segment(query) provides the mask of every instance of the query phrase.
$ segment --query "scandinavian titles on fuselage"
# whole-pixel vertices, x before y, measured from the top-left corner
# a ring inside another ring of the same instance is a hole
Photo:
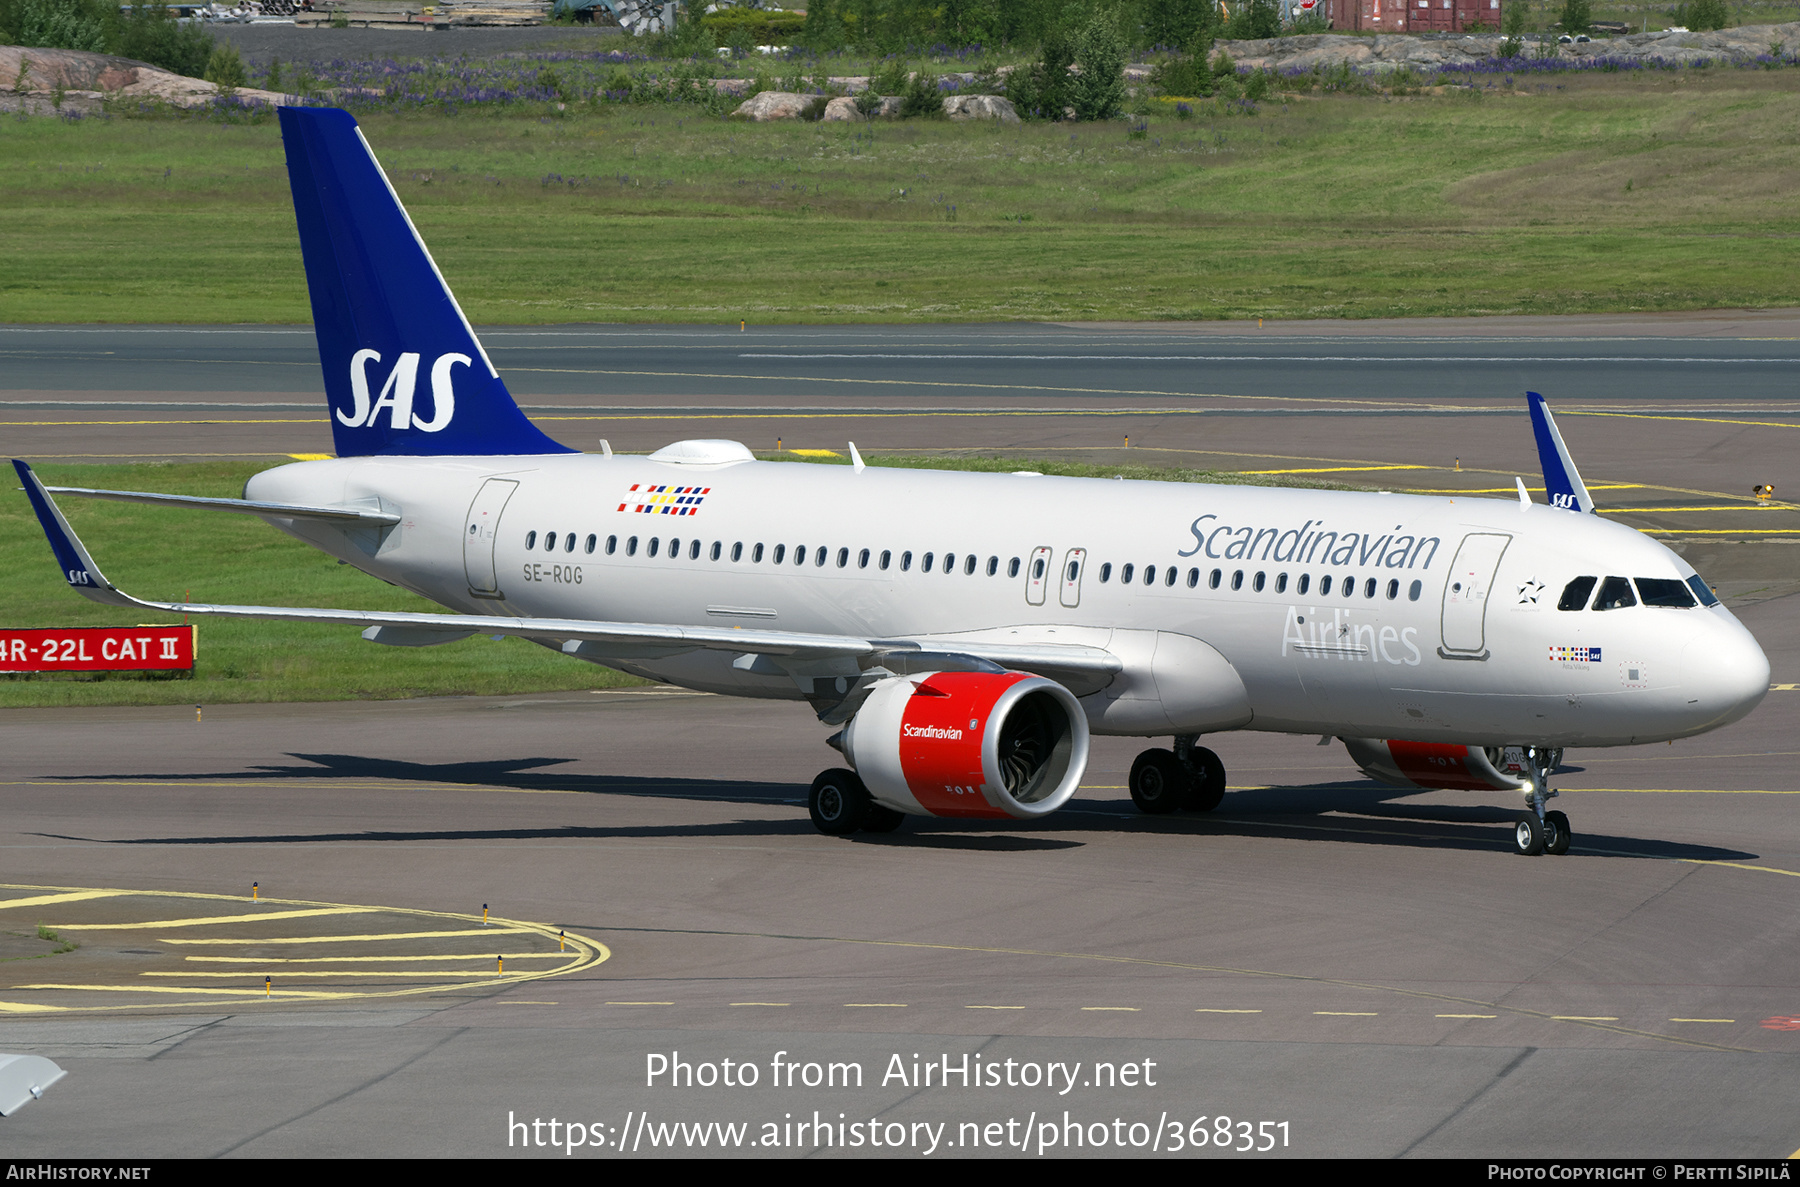
[[[1372,532],[1326,530],[1324,521],[1308,520],[1298,528],[1235,526],[1218,522],[1216,514],[1197,516],[1188,529],[1194,540],[1193,547],[1179,551],[1178,555],[1189,558],[1202,553],[1212,559],[1245,560],[1272,560],[1280,563],[1356,565],[1394,569],[1430,568],[1441,541],[1439,537],[1400,534],[1404,525],[1397,524],[1392,531],[1378,537]]]

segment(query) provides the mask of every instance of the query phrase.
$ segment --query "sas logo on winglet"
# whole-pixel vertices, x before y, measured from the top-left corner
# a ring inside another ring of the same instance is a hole
[[[619,504],[616,511],[681,516],[695,515],[699,506],[712,488],[647,484],[633,484],[628,493],[628,500]]]
[[[439,356],[430,368],[432,418],[426,419],[413,410],[421,355],[415,352],[401,352],[371,402],[368,364],[382,362],[380,352],[363,348],[353,355],[349,367],[353,404],[351,411],[335,410],[337,421],[350,428],[373,427],[385,410],[390,414],[390,427],[395,430],[416,429],[426,432],[439,432],[450,424],[456,411],[451,372],[454,366],[472,366],[473,360],[467,355],[452,353]]]

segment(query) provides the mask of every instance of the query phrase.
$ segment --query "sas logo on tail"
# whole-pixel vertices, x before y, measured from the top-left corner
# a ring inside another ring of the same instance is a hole
[[[421,355],[414,352],[401,352],[382,382],[375,399],[371,402],[369,364],[381,364],[380,352],[362,348],[353,355],[349,367],[353,406],[347,414],[343,409],[334,410],[337,421],[350,428],[374,427],[384,411],[390,415],[389,426],[395,430],[417,429],[424,432],[439,432],[451,423],[456,409],[451,370],[456,366],[470,367],[473,361],[469,356],[453,353],[439,356],[431,366],[429,374],[432,416],[427,419],[415,411],[414,405]]]

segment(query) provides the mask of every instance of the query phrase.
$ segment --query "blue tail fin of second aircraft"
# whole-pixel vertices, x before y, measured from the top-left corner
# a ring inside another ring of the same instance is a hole
[[[521,412],[495,370],[351,116],[342,110],[284,107],[279,113],[336,448],[339,456],[548,454],[573,452],[544,435]]]
[[[1545,398],[1538,393],[1527,392],[1528,404],[1549,500],[1553,506],[1584,512],[1593,512],[1594,504],[1550,413]]]

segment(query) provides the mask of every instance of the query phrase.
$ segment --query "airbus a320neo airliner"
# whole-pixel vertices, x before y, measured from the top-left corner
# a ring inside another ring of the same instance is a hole
[[[1546,806],[1563,747],[1640,744],[1700,734],[1744,717],[1766,693],[1770,667],[1756,641],[1681,558],[1636,531],[1600,519],[1540,396],[1528,399],[1552,505],[1516,501],[904,470],[849,466],[764,463],[730,440],[681,441],[642,458],[577,453],[545,437],[514,404],[350,115],[336,110],[283,108],[280,117],[338,457],[280,466],[252,477],[241,500],[45,487],[23,462],[14,462],[70,586],[97,602],[173,613],[360,625],[375,644],[427,647],[479,634],[520,636],[570,656],[698,690],[808,702],[849,764],[815,779],[808,807],[823,833],[893,830],[907,816],[1041,818],[1069,801],[1085,771],[1091,734],[1174,739],[1137,757],[1129,791],[1143,812],[1208,811],[1221,803],[1226,772],[1203,736],[1243,729],[1338,736],[1365,773],[1395,786],[1508,792],[1524,800],[1515,840],[1521,854],[1567,852],[1569,820]],[[52,500],[52,493],[240,511],[454,612],[434,614],[152,602],[126,595],[105,579]]]

